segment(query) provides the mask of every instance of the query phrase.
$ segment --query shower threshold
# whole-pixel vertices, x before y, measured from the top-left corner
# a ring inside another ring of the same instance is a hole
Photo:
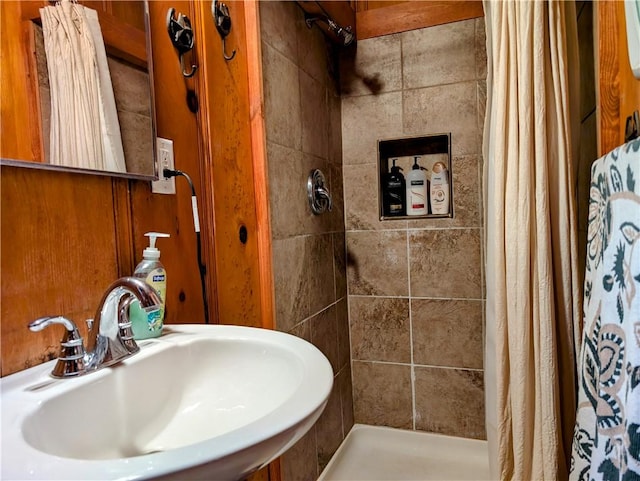
[[[318,481],[382,481],[473,480],[490,480],[487,441],[461,438],[429,433],[383,427],[355,424],[318,479]]]

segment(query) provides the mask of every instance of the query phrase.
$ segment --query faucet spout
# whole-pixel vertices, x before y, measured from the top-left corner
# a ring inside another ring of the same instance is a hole
[[[137,299],[144,310],[148,312],[159,309],[162,302],[157,292],[143,280],[133,277],[122,277],[111,284],[105,292],[99,304],[94,318],[90,325],[86,349],[87,362],[86,366],[88,371],[113,364],[139,351],[139,347],[133,338],[131,324],[128,313],[130,305]]]

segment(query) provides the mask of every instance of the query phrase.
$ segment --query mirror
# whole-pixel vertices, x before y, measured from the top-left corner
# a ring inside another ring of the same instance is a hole
[[[155,164],[155,124],[149,16],[147,0],[88,2],[96,11],[106,53],[106,62],[115,100],[114,131],[118,133],[116,145],[121,141],[120,160],[122,151],[127,172],[117,172],[105,169],[76,167],[62,159],[62,165],[50,164],[51,90],[42,23],[39,10],[41,2],[23,2],[23,19],[31,19],[29,40],[30,44],[24,51],[34,55],[27,62],[33,70],[30,88],[35,98],[31,107],[40,113],[40,132],[32,133],[40,137],[42,159],[30,160],[2,160],[2,164],[53,170],[59,170],[149,180],[158,179]],[[64,135],[64,129],[60,129],[59,135]],[[65,109],[73,99],[64,104]]]

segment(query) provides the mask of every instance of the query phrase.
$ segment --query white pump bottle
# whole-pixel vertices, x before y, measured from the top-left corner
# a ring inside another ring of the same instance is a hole
[[[159,260],[160,256],[160,251],[155,247],[156,239],[159,237],[169,238],[170,234],[155,232],[149,232],[144,235],[150,238],[150,246],[143,250],[143,259],[137,266],[132,276],[142,279],[157,291],[162,301],[161,308],[149,311],[143,311],[137,302],[132,303],[129,313],[134,337],[137,340],[160,336],[162,332],[164,318],[166,295],[166,272],[163,266]]]

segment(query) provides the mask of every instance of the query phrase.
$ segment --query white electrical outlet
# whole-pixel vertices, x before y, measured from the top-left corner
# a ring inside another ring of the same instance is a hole
[[[157,168],[159,179],[158,181],[152,181],[152,192],[160,194],[175,194],[175,177],[168,178],[164,177],[163,172],[165,168],[171,170],[175,170],[173,147],[173,141],[168,139],[157,137],[156,140],[157,164]]]

